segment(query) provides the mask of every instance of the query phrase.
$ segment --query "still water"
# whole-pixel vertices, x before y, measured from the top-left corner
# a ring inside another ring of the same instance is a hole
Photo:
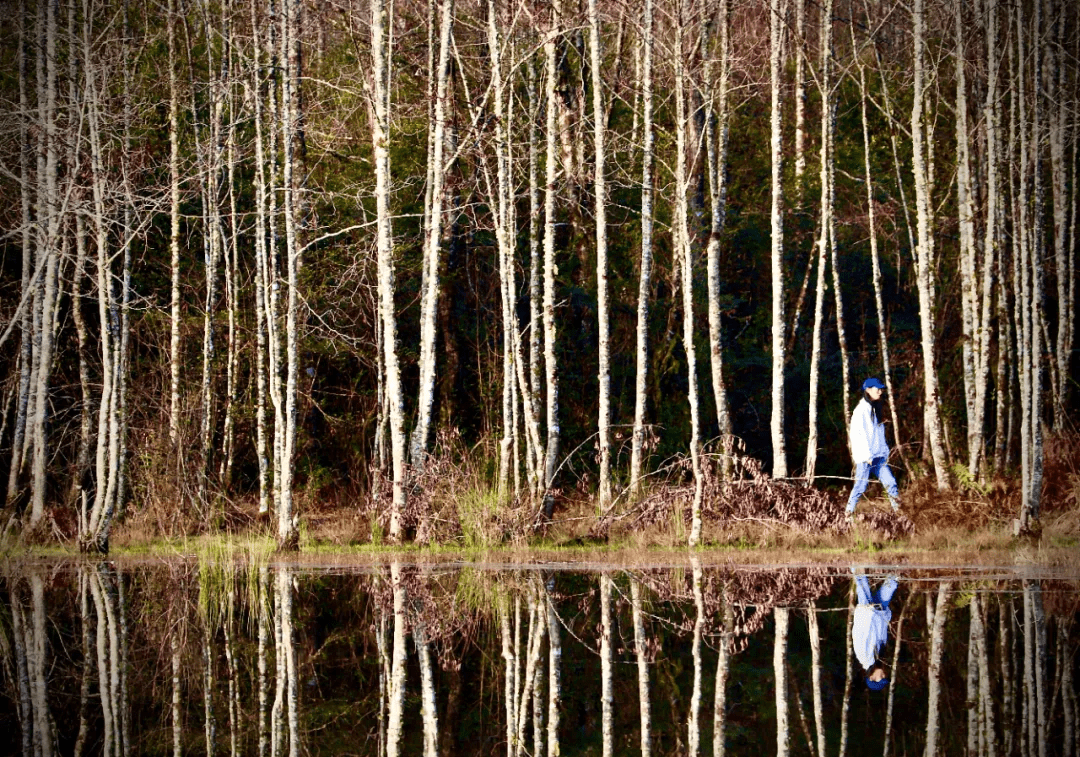
[[[1076,755],[1080,579],[1042,569],[745,568],[696,564],[660,567],[601,565],[492,566],[400,563],[347,567],[202,560],[153,563],[12,563],[0,572],[0,649],[3,683],[0,699],[0,754],[498,755],[681,754],[773,755]],[[885,679],[868,686],[867,665]]]

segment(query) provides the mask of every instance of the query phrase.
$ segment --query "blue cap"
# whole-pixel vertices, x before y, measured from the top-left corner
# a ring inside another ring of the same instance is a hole
[[[869,389],[869,388],[886,389],[885,385],[882,381],[875,377],[872,377],[865,380],[862,385],[863,392]]]
[[[889,678],[883,678],[877,681],[871,680],[870,678],[866,678],[866,684],[871,691],[879,691],[885,688],[889,682]]]

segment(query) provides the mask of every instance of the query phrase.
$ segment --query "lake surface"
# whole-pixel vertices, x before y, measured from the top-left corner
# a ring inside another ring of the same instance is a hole
[[[194,560],[148,563],[7,563],[0,576],[0,632],[3,690],[0,700],[0,754],[491,755],[685,754],[772,755],[1076,755],[1080,576],[1036,568],[918,569],[844,568],[589,565],[488,566],[399,562],[352,567]],[[887,666],[888,685],[871,691],[851,639],[867,646],[867,628],[888,635],[877,655]],[[860,581],[873,593],[870,604],[858,600]]]

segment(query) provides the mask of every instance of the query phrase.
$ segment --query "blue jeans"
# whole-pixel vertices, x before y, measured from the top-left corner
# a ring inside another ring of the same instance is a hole
[[[898,585],[897,580],[892,577],[887,578],[875,591],[871,591],[867,577],[863,575],[856,575],[856,584],[859,604],[866,605],[880,605],[882,609],[886,609]]]
[[[897,483],[884,457],[877,457],[872,460],[870,464],[864,462],[858,464],[855,476],[855,482],[846,507],[846,513],[850,514],[854,512],[857,500],[865,492],[871,475],[877,477],[885,488],[895,509],[899,498]]]

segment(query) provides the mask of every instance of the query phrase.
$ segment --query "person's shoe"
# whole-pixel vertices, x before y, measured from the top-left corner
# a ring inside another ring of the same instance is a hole
[[[890,497],[889,499],[892,509],[894,513],[901,514],[901,503],[898,498]]]
[[[854,526],[854,513],[850,511],[845,513],[845,519],[846,523],[850,526]]]

